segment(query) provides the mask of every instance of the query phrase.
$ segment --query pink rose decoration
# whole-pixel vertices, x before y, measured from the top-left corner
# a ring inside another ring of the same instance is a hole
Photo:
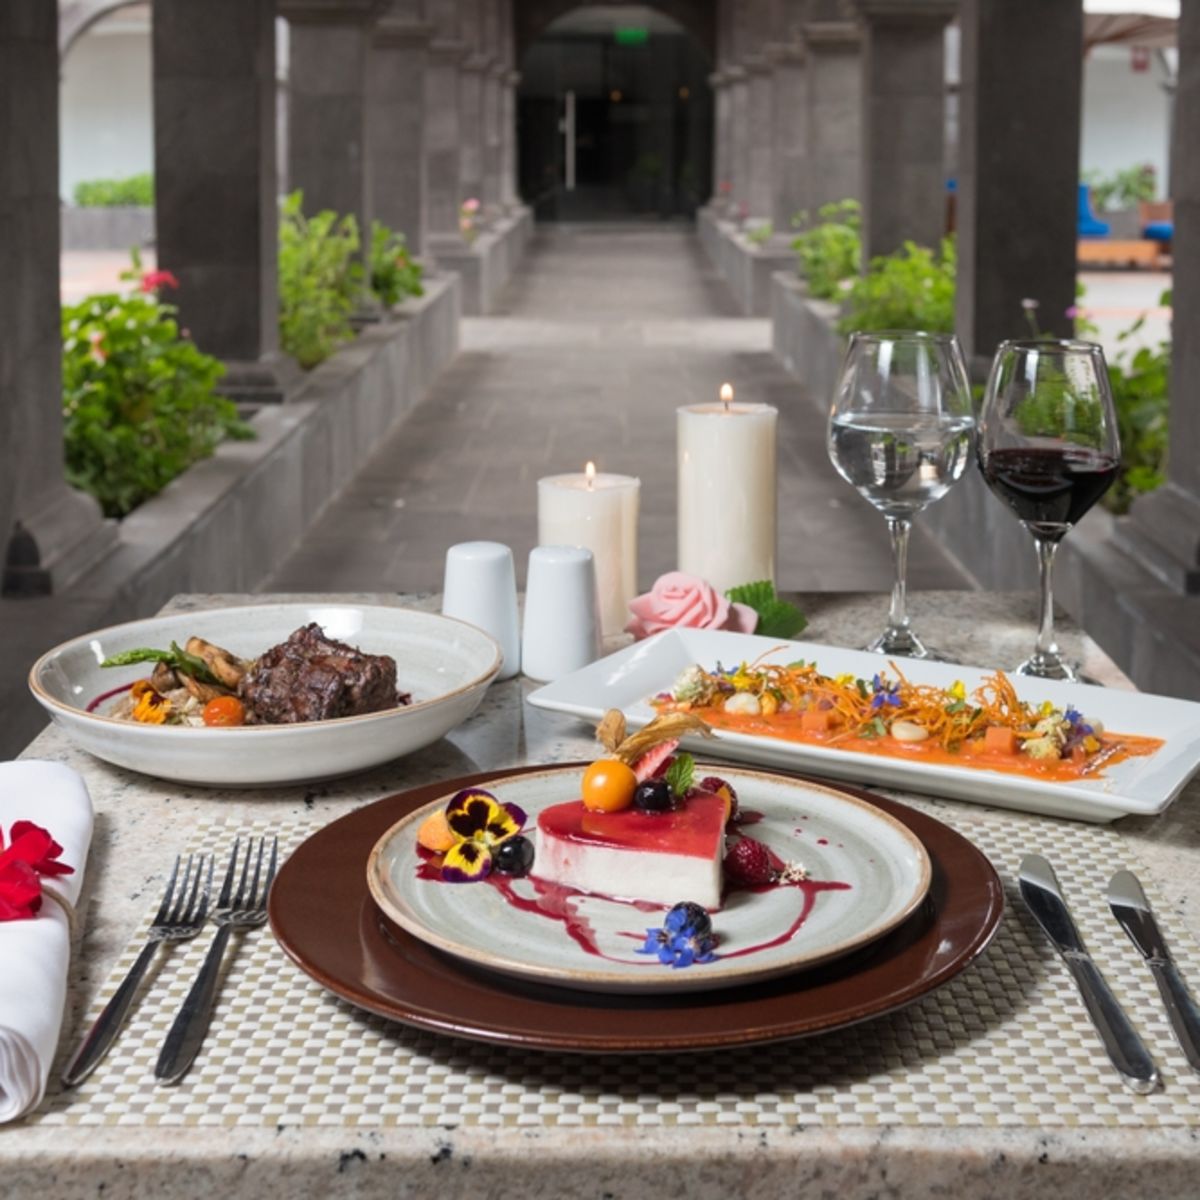
[[[754,632],[758,621],[758,614],[748,606],[730,602],[703,580],[682,572],[670,572],[658,578],[649,593],[637,597],[629,603],[632,617],[625,630],[639,640],[666,629],[678,627],[729,630],[748,633]]]

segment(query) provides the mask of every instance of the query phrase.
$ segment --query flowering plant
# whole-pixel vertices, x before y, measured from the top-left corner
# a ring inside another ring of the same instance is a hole
[[[459,210],[459,227],[461,235],[468,244],[472,244],[478,235],[479,231],[477,225],[481,204],[479,199],[472,197],[463,201]]]
[[[370,253],[370,288],[383,306],[390,309],[408,296],[421,296],[423,292],[422,280],[423,268],[410,254],[403,235],[377,220],[372,222]]]
[[[29,821],[14,821],[10,829],[10,842],[6,849],[2,828],[0,831],[0,921],[31,919],[39,911],[42,901],[41,876],[56,876],[74,873],[74,868],[58,860],[63,849],[45,829]]]

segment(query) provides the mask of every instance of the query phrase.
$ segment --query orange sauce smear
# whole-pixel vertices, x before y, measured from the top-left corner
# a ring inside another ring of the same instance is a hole
[[[769,716],[727,713],[722,710],[703,707],[691,709],[714,728],[755,736],[905,760],[990,770],[1055,782],[1067,782],[1101,777],[1104,769],[1132,758],[1149,756],[1161,748],[1164,740],[1145,736],[1106,733],[1100,738],[1101,748],[1087,757],[1039,760],[1026,756],[985,749],[981,742],[967,741],[956,751],[948,751],[933,739],[907,744],[889,736],[870,738],[849,734],[844,730],[819,733],[802,729],[800,712],[779,712]]]

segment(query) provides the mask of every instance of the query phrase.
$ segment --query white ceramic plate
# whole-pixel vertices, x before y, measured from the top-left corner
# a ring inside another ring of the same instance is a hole
[[[806,894],[802,887],[783,886],[760,892],[734,891],[712,920],[719,943],[714,961],[677,969],[637,952],[648,928],[661,926],[665,911],[572,892],[567,899],[572,921],[583,923],[599,954],[584,949],[559,918],[515,907],[488,881],[456,885],[422,877],[415,836],[421,822],[450,797],[417,810],[391,828],[374,847],[367,868],[369,888],[383,912],[416,937],[481,967],[581,990],[625,992],[684,992],[734,986],[790,973],[845,954],[885,934],[914,912],[928,890],[932,868],[923,844],[903,824],[864,801],[829,788],[762,773],[722,768],[721,773],[736,789],[741,807],[763,815],[744,832],[766,843],[784,861],[804,864],[812,881],[813,906],[799,929],[779,946],[767,944],[787,933],[801,915]],[[577,768],[563,768],[490,782],[487,788],[503,802],[516,802],[528,815],[526,830],[535,840],[537,813],[544,807],[578,797],[582,772]],[[536,881],[522,878],[511,885],[523,899],[536,898]],[[819,890],[822,883],[848,884],[844,890]]]
[[[84,635],[52,649],[34,664],[29,679],[32,692],[58,726],[78,745],[105,761],[163,779],[204,786],[238,787],[286,784],[348,774],[384,763],[434,742],[466,719],[475,709],[501,664],[498,643],[472,625],[436,614],[383,606],[288,603],[191,612],[137,621]],[[391,655],[397,663],[399,689],[412,693],[412,704],[374,714],[292,725],[263,725],[224,729],[146,725],[117,719],[85,711],[92,700],[115,687],[149,676],[150,665],[101,669],[101,660],[136,647],[165,648],[194,634],[250,659],[284,640],[296,629],[314,620],[331,637],[370,653]]]
[[[1027,701],[1071,705],[1111,731],[1162,738],[1165,745],[1151,756],[1127,760],[1103,771],[1101,778],[1077,782],[1044,781],[997,771],[919,762],[723,731],[713,739],[688,739],[690,749],[738,760],[813,772],[835,778],[885,785],[1048,815],[1104,822],[1129,814],[1157,814],[1166,808],[1200,766],[1200,704],[1165,697],[1085,685],[1013,677],[1019,695]],[[882,657],[868,652],[719,631],[670,630],[632,646],[537,690],[527,698],[532,705],[598,719],[609,708],[623,709],[632,729],[646,724],[655,714],[648,701],[654,695],[670,688],[681,671],[695,662],[710,670],[719,662],[727,667],[765,655],[768,662],[815,661],[822,672],[831,676],[846,672],[868,679],[886,664]],[[970,693],[990,672],[963,665],[903,659],[903,670],[911,681],[946,687],[961,678]]]

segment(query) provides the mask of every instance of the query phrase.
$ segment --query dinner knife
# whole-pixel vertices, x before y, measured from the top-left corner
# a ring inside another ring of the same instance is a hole
[[[1107,1055],[1127,1086],[1137,1093],[1148,1093],[1158,1086],[1159,1076],[1151,1056],[1090,956],[1070,914],[1051,864],[1041,855],[1032,854],[1024,857],[1019,870],[1020,893],[1029,910],[1065,961],[1076,983],[1092,1021],[1100,1035]]]
[[[1120,870],[1111,878],[1108,890],[1108,901],[1114,915],[1145,960],[1156,982],[1177,1040],[1191,1066],[1200,1072],[1200,1011],[1172,959],[1144,892],[1136,876],[1127,870]]]

